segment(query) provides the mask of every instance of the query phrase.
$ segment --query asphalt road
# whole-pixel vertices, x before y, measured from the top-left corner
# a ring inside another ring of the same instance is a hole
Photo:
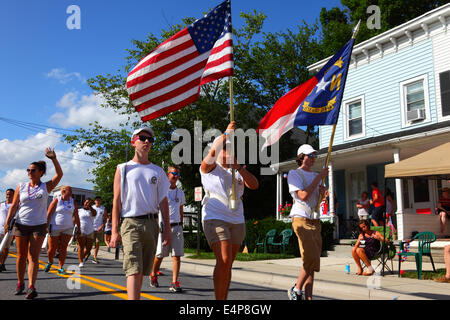
[[[78,269],[78,260],[75,252],[69,252],[65,265],[67,271],[73,270],[76,274],[64,276],[57,275],[57,258],[54,267],[47,274],[43,270],[47,261],[46,254],[41,253],[40,260],[40,268],[36,285],[38,296],[35,300],[122,300],[127,299],[126,290],[126,279],[120,261],[110,260],[100,260],[100,264],[94,264],[90,258],[86,263],[84,268]],[[143,283],[142,300],[214,300],[213,281],[211,276],[200,276],[189,274],[183,274],[181,265],[180,279],[183,293],[173,293],[169,291],[171,279],[171,270],[162,269],[165,275],[159,277],[160,288],[151,288],[147,277]],[[254,285],[231,282],[228,300],[287,300],[286,291]],[[0,300],[24,300],[24,295],[15,296],[14,294],[17,283],[15,263],[16,262],[14,248],[11,248],[11,253],[6,262],[7,272],[0,272]],[[25,275],[26,287],[28,286],[27,275]]]

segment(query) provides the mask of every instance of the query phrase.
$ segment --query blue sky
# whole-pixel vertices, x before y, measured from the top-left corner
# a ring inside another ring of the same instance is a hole
[[[160,31],[188,16],[200,18],[204,12],[219,4],[221,0],[197,0],[190,2],[178,0],[162,1],[126,0],[109,1],[103,0],[53,0],[29,1],[15,0],[0,2],[0,38],[2,42],[0,53],[1,73],[0,82],[1,102],[0,117],[68,129],[86,127],[89,122],[100,120],[104,125],[114,127],[121,119],[105,112],[99,106],[101,101],[86,84],[86,79],[99,75],[115,74],[124,67],[127,48],[132,48],[131,39],[143,40],[150,32],[159,35]],[[42,159],[45,146],[56,147],[66,173],[62,183],[85,188],[93,187],[86,180],[88,168],[92,166],[88,159],[80,154],[73,155],[67,146],[60,141],[60,131],[45,129],[32,131],[0,121],[0,201],[4,199],[4,192],[7,187],[15,187],[20,181],[26,181],[25,169],[30,162]],[[243,22],[239,15],[240,11],[251,12],[255,9],[268,15],[263,31],[272,32],[295,28],[303,19],[310,23],[318,19],[321,7],[341,6],[339,0],[318,0],[314,1],[294,0],[263,1],[252,0],[233,0],[232,5],[233,26],[239,28]],[[79,6],[81,13],[81,30],[68,30],[65,21],[72,15],[65,12],[73,4]],[[49,171],[48,180],[54,171]]]

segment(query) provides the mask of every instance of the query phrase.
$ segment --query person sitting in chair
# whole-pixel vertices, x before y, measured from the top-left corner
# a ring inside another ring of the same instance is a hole
[[[371,264],[371,260],[376,254],[380,250],[381,246],[380,241],[384,241],[384,237],[382,236],[380,232],[371,230],[370,227],[370,222],[367,220],[361,220],[358,225],[358,227],[360,234],[356,243],[352,249],[352,255],[355,261],[358,268],[357,275],[361,275],[368,276],[373,275],[375,271]],[[361,263],[361,259],[367,267],[367,271],[363,273]],[[360,247],[362,245],[365,247]]]
[[[436,214],[439,214],[440,218],[440,230],[443,235],[445,234],[446,230],[446,223],[448,218],[450,218],[450,188],[446,187],[442,188],[442,196],[439,200],[438,208],[436,210]]]

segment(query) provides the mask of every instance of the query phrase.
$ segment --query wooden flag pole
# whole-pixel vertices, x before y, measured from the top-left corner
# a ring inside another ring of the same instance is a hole
[[[231,210],[235,210],[237,209],[236,196],[236,184],[235,177],[236,173],[234,168],[232,168],[232,186],[231,191],[230,208]],[[234,122],[234,115],[233,94],[233,78],[231,75],[229,78],[229,84],[230,106],[230,122]],[[230,135],[231,145],[231,158],[234,159],[234,132]]]
[[[332,132],[328,149],[327,157],[326,158],[325,167],[328,167],[330,162],[332,147],[334,139],[337,124],[337,120],[336,123],[333,125]],[[321,202],[324,195],[325,194],[319,193],[319,196],[315,212],[319,212]],[[361,20],[359,20],[358,23],[355,28],[351,39],[355,39],[360,27],[360,24]],[[334,202],[334,193],[333,195],[329,195],[329,199]],[[321,184],[323,186],[325,182],[325,178],[323,178]],[[346,78],[344,81],[344,86],[345,88],[345,83]]]

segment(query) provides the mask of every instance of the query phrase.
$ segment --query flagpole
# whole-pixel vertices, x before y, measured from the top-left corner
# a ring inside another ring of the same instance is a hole
[[[236,210],[236,184],[235,177],[236,173],[234,168],[232,168],[232,186],[231,190],[230,209],[232,210]],[[230,107],[230,122],[234,122],[234,115],[233,94],[233,78],[231,75],[229,78],[229,85]],[[234,132],[230,135],[231,145],[231,154],[232,160],[234,157]]]
[[[336,122],[333,126],[329,144],[328,151],[325,163],[325,167],[328,167],[331,158],[331,154],[337,123],[337,119]],[[319,212],[321,201],[322,203],[323,194],[319,192],[319,196],[315,212]],[[354,30],[352,37],[352,39],[355,39],[360,27],[360,24],[361,20],[359,20]],[[333,195],[329,195],[329,199],[334,202],[334,193]],[[325,182],[325,178],[323,178],[321,184],[322,186]],[[344,79],[344,85],[343,92],[345,88],[346,79]],[[353,46],[352,49],[353,51]]]

